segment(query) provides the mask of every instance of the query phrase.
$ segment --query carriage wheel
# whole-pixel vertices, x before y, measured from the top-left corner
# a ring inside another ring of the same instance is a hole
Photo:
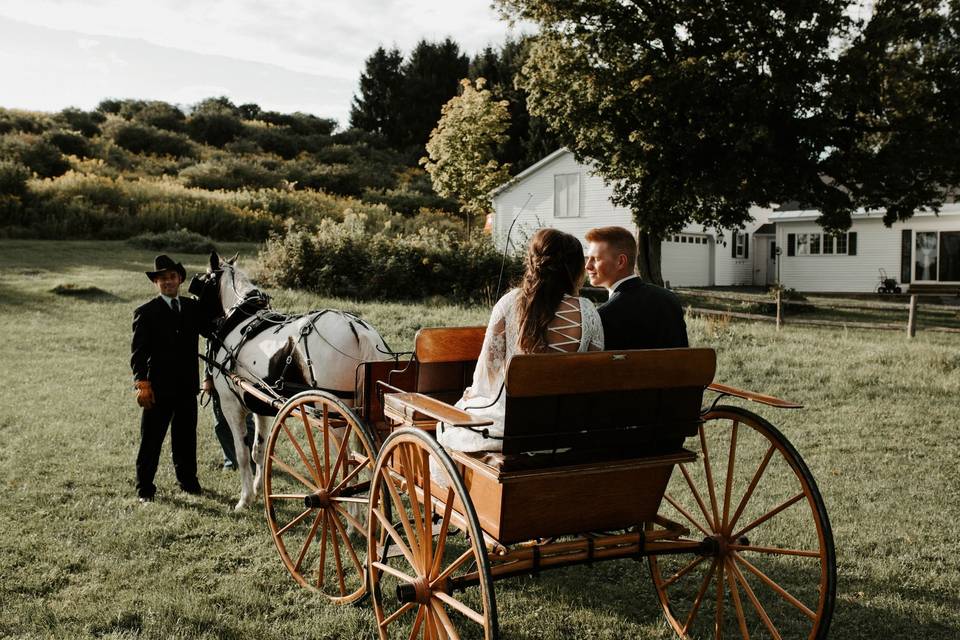
[[[371,439],[363,422],[334,396],[318,391],[308,391],[292,397],[277,414],[266,449],[263,480],[264,500],[269,527],[283,563],[296,581],[309,589],[322,593],[336,603],[354,602],[366,594],[366,541],[370,475],[375,454]]]
[[[380,556],[371,566],[370,584],[380,639],[411,638],[436,639],[483,638],[487,640],[498,638],[497,614],[488,560],[480,528],[471,500],[451,459],[432,437],[416,429],[401,429],[392,434],[384,443],[376,463],[370,501],[368,557]],[[464,530],[467,536],[454,536],[451,532],[454,526]]]
[[[824,504],[811,473],[796,450],[776,428],[755,414],[739,408],[722,406],[708,412],[695,444],[698,460],[681,466],[672,476],[659,515],[684,524],[691,532],[687,539],[702,541],[699,555],[651,555],[649,562],[655,588],[670,625],[683,638],[826,638],[833,610],[836,578],[835,553],[831,530]]]

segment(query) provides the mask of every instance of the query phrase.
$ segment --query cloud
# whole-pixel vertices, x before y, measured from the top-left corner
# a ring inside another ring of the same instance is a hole
[[[163,99],[166,95],[191,96],[202,87],[230,89],[227,93],[280,110],[287,104],[323,116],[344,121],[365,60],[377,46],[396,46],[408,54],[419,39],[438,40],[451,36],[466,53],[474,54],[489,44],[500,44],[511,31],[485,0],[352,0],[345,2],[316,2],[312,0],[152,0],[34,0],[0,5],[0,48],[12,63],[4,69],[34,69],[33,75],[5,71],[4,103],[14,96],[32,108],[58,109],[81,100],[94,105],[108,95]],[[272,71],[263,75],[252,70],[269,67]],[[91,91],[101,92],[97,98],[88,97]]]

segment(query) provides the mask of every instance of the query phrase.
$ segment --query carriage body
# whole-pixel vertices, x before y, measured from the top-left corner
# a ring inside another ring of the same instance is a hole
[[[517,356],[511,360],[505,384],[506,408],[502,452],[470,453],[442,449],[432,435],[437,422],[482,428],[483,422],[451,405],[469,384],[483,338],[482,327],[421,330],[410,362],[367,362],[359,369],[355,409],[288,407],[280,412],[271,441],[294,437],[283,421],[284,415],[338,446],[301,445],[297,454],[308,468],[313,449],[315,481],[302,488],[305,507],[325,515],[282,517],[274,512],[276,490],[265,486],[271,530],[282,537],[297,517],[312,528],[296,559],[278,542],[285,564],[301,583],[346,603],[371,591],[380,637],[499,637],[493,581],[561,566],[622,558],[649,557],[654,586],[669,622],[681,637],[721,637],[725,631],[748,638],[758,628],[772,636],[825,637],[832,613],[835,572],[833,544],[823,502],[802,459],[778,431],[761,418],[736,407],[701,409],[707,389],[774,406],[795,407],[792,403],[713,384],[716,362],[711,348]],[[788,536],[782,543],[760,548],[746,536],[799,503],[811,512],[801,550]],[[738,559],[754,549],[793,562],[797,556],[811,560],[800,597],[770,579],[760,563]],[[765,486],[773,457],[781,459],[794,488],[774,489],[775,501],[754,513],[745,506]],[[751,433],[758,437],[759,465],[752,460],[739,485],[735,474],[738,432],[743,443]],[[786,619],[749,585],[745,576],[753,574],[771,588],[786,609]],[[353,517],[335,505],[329,489],[338,487],[367,512]],[[709,450],[707,426],[722,424],[726,451]],[[319,545],[319,569],[311,575],[303,567]],[[338,536],[348,549],[331,559]],[[323,579],[325,563],[337,581]],[[344,444],[350,438],[366,441],[350,447]],[[688,497],[676,497],[677,485]],[[289,476],[290,466],[275,473]],[[334,429],[347,434],[338,441]]]

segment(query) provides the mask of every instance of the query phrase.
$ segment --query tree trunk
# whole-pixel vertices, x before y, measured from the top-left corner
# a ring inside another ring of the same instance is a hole
[[[662,276],[661,265],[661,239],[650,235],[646,232],[639,231],[637,237],[638,250],[637,263],[637,269],[639,277],[645,282],[661,286],[664,284]]]

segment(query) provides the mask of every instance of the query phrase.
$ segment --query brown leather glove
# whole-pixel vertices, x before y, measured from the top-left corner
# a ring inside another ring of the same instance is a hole
[[[155,403],[155,398],[151,382],[148,380],[140,380],[136,382],[135,387],[137,391],[137,402],[139,406],[145,409],[152,409]]]

